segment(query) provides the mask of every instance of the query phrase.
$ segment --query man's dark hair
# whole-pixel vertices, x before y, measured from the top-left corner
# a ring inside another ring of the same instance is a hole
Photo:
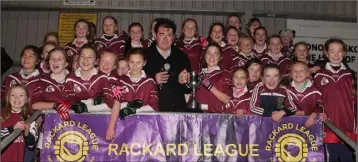
[[[175,22],[171,20],[166,18],[163,18],[159,20],[156,24],[154,29],[155,33],[157,33],[159,28],[160,27],[169,28],[173,30],[173,32],[174,36],[176,32],[176,28],[177,28],[175,23],[173,23]]]

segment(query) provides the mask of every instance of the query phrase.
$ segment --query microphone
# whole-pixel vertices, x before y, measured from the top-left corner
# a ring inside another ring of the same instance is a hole
[[[164,71],[168,73],[169,75],[170,65],[171,64],[165,63],[163,69],[162,68],[163,73]],[[163,83],[159,85],[159,89],[162,89],[163,87]]]

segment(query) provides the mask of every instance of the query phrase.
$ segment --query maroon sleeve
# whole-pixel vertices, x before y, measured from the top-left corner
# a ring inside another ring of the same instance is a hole
[[[231,87],[232,83],[231,79],[230,74],[229,72],[225,71],[221,80],[222,86],[222,92],[230,96],[232,95],[232,89]]]
[[[149,84],[149,89],[148,104],[149,105],[156,111],[159,111],[159,103],[157,91],[157,87],[153,79],[153,82],[149,82],[150,86]]]
[[[43,92],[44,88],[41,88],[45,86],[43,86],[43,82],[44,81],[40,80],[38,81],[37,81],[35,90],[34,90],[31,100],[32,104],[39,102],[41,102],[41,100],[43,97]]]
[[[322,95],[320,94],[314,94],[317,96],[316,105],[315,111],[314,111],[317,115],[324,112],[323,110],[324,110],[323,102],[322,99]]]
[[[285,96],[286,94],[285,104],[285,108],[292,112],[296,112],[297,111],[297,107],[294,102],[292,97],[288,89],[285,88],[286,93]],[[292,91],[291,93],[293,93]]]
[[[250,107],[250,98],[246,98],[248,99],[243,100],[241,104],[240,105],[240,109],[243,109],[244,110],[244,114],[251,114]]]
[[[70,103],[74,103],[76,102],[74,89],[73,86],[74,86],[73,82],[68,80],[68,77],[65,82],[64,95],[68,102]],[[69,75],[71,75],[70,73]]]
[[[100,86],[102,86],[102,92],[104,99],[104,100],[108,107],[112,108],[113,106],[114,100],[113,95],[111,91],[109,79],[108,77],[104,77],[106,78],[101,78],[100,84],[101,82]]]
[[[254,114],[263,115],[264,111],[264,109],[260,107],[260,92],[263,86],[263,85],[264,84],[261,83],[257,84],[255,88],[253,90],[252,95],[250,101],[250,111]]]

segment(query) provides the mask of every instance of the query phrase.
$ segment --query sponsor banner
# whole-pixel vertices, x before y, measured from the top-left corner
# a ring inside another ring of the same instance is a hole
[[[313,62],[318,59],[323,57],[324,49],[324,43],[330,38],[338,38],[343,40],[346,45],[346,50],[345,60],[348,64],[352,70],[358,71],[358,65],[357,60],[358,52],[357,27],[357,23],[338,22],[328,21],[299,20],[291,19],[287,19],[287,28],[291,29],[296,31],[296,36],[294,39],[294,44],[301,41],[305,41],[309,45],[310,55],[310,61]]]
[[[43,150],[41,152],[41,161],[146,161],[324,161],[324,152],[322,140],[322,123],[317,122],[309,128],[303,126],[308,117],[289,117],[283,118],[278,124],[270,118],[251,115],[238,118],[232,115],[208,114],[159,114],[129,116],[124,120],[118,120],[115,129],[115,138],[109,142],[105,140],[107,125],[109,121],[110,115],[99,115],[89,114],[85,115],[71,114],[71,120],[67,121],[60,120],[57,114],[45,114]]]
[[[97,18],[97,14],[89,13],[67,13],[61,12],[59,16],[58,32],[59,36],[59,43],[61,47],[63,47],[68,43],[73,41],[74,37],[74,25],[76,21],[80,19],[84,19],[95,24],[96,26]]]

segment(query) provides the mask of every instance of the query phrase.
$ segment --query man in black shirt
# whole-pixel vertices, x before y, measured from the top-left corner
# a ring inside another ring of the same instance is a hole
[[[175,112],[185,111],[186,105],[184,94],[190,92],[190,89],[186,87],[184,83],[187,79],[188,75],[187,71],[191,70],[189,61],[188,56],[173,45],[176,29],[176,25],[172,20],[166,19],[160,19],[155,26],[154,30],[156,35],[156,41],[148,48],[144,51],[147,61],[144,69],[147,75],[155,79],[158,86],[159,102],[159,107],[160,111],[164,111]]]

